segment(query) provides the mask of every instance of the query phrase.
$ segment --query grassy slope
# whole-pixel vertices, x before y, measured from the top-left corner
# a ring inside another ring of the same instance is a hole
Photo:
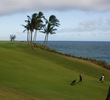
[[[27,44],[23,43],[22,43],[1,42],[0,43],[0,100],[89,100],[104,100],[106,97],[110,79],[110,71],[109,71],[91,63],[85,61],[67,57],[63,56],[53,53],[41,50],[37,48],[33,51]],[[73,79],[79,79],[79,74],[82,74],[83,78],[83,83],[81,84],[76,84],[75,86],[71,86],[70,84]],[[106,74],[105,75],[105,82],[100,84],[99,79],[99,78],[102,73]]]

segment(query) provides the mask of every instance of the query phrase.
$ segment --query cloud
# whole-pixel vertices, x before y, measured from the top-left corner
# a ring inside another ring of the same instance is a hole
[[[74,9],[84,10],[101,11],[109,11],[110,9],[110,0],[1,0],[0,3],[0,15],[8,14],[13,13],[28,11],[35,10],[51,10],[49,9],[53,10],[51,9],[55,10]]]
[[[110,22],[109,24],[110,20],[110,19],[105,19],[99,18],[101,19],[87,20],[83,21],[79,23],[78,27],[75,29],[78,31],[90,32],[88,31],[92,32],[105,32],[109,31],[110,33]]]
[[[98,19],[84,20],[80,22],[79,22],[77,26],[72,28],[64,28],[57,31],[60,32],[64,32],[62,33],[69,32],[73,32],[71,33],[75,32],[73,33],[77,32],[75,33],[81,33],[79,32],[86,33],[84,32],[89,33],[105,33],[103,34],[108,33],[106,34],[110,33],[110,19],[104,19],[100,18]]]

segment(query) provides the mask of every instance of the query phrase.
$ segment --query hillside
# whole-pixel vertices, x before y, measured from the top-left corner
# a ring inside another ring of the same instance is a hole
[[[46,51],[39,48],[35,48],[35,50],[34,50],[27,44],[23,42],[0,42],[0,100],[89,100],[105,100],[106,96],[107,96],[108,88],[110,84],[110,71],[99,66],[91,63],[90,62],[78,59],[64,56],[65,55],[59,55],[59,54]],[[79,80],[79,74],[81,74],[83,78],[83,82],[81,84],[77,84],[73,86],[70,85],[71,83],[74,79]],[[102,73],[105,75],[105,79],[104,83],[99,83],[99,78]]]

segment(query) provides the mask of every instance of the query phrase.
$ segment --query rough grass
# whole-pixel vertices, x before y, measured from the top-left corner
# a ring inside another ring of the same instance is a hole
[[[34,51],[28,44],[19,42],[0,42],[0,100],[89,100],[103,100],[106,98],[108,90],[110,78],[110,71],[101,67],[86,61],[72,58],[61,55],[36,48]],[[74,79],[79,80],[79,74],[82,74],[83,78],[83,83],[72,86],[70,84]],[[99,78],[102,73],[105,74],[105,79],[104,83],[99,83]]]

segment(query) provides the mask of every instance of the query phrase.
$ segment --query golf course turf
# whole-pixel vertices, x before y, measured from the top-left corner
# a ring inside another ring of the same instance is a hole
[[[105,100],[108,92],[108,88],[110,84],[110,70],[105,69],[99,66],[87,61],[75,58],[69,57],[52,52],[47,51],[39,48],[35,48],[34,51],[28,44],[24,42],[12,42],[6,41],[8,42],[2,42],[1,40],[0,45],[0,100]],[[105,75],[105,79],[103,83],[102,83],[98,80],[103,73]],[[82,75],[82,79],[83,79],[82,83],[77,83],[79,81],[79,77],[80,73]],[[71,83],[74,79],[76,79],[76,84],[72,86]]]

